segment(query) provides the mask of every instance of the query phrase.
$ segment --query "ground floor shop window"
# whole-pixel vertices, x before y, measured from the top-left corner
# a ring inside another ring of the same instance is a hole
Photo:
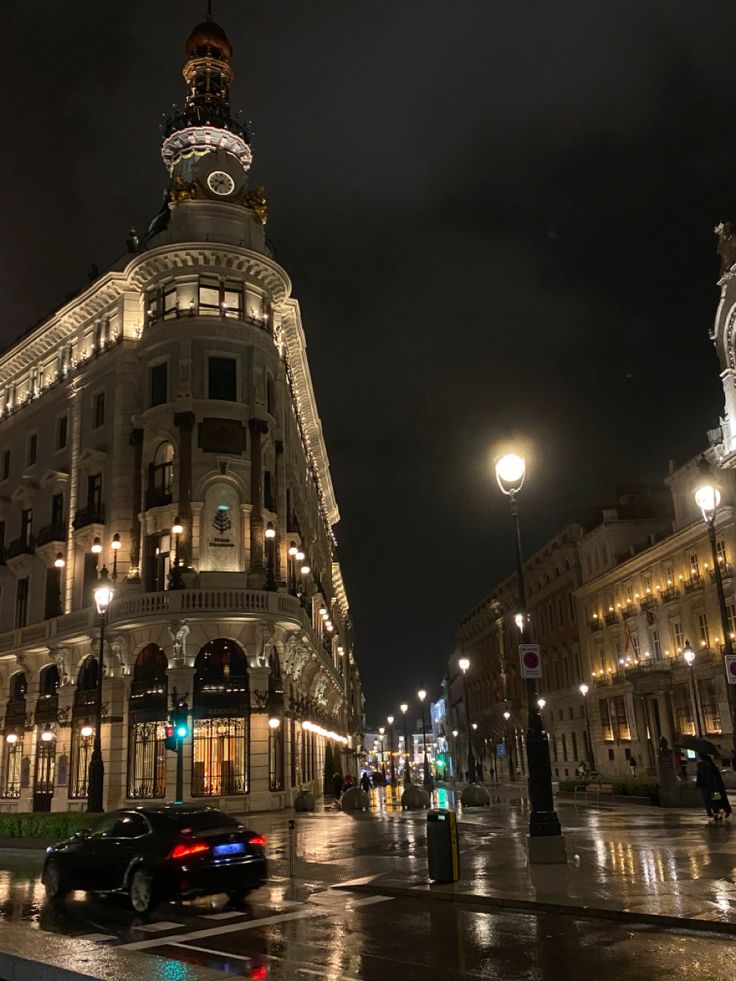
[[[2,771],[0,783],[0,796],[7,798],[20,798],[21,778],[22,744],[21,738],[15,733],[8,733],[5,737],[2,761]]]
[[[195,719],[193,726],[193,757],[192,796],[209,797],[245,794],[248,790],[247,769],[247,720],[242,717],[206,719]]]
[[[92,753],[94,732],[91,726],[86,723],[80,726],[73,727],[72,732],[70,760],[69,795],[71,799],[87,799],[89,761]]]
[[[129,732],[128,767],[128,782],[127,795],[129,799],[147,800],[166,797],[166,758],[165,739],[166,721],[158,721],[132,722]]]

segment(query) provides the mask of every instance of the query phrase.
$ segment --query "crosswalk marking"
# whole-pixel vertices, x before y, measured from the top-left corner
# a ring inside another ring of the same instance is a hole
[[[185,928],[185,924],[167,921],[160,921],[138,926],[135,928],[141,931],[154,933],[161,932],[172,929],[181,929]]]
[[[241,911],[236,911],[226,911],[213,914],[204,915],[203,918],[209,920],[218,920],[233,919],[231,918],[246,916],[247,914]]]
[[[103,943],[108,941],[118,939],[113,935],[101,933],[91,933],[89,934],[75,936],[73,939],[82,940],[98,943]]]

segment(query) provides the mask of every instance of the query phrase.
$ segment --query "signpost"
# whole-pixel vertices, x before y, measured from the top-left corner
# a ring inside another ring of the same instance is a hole
[[[728,654],[725,658],[726,673],[729,684],[736,685],[736,655]]]
[[[542,671],[540,647],[538,644],[523,644],[519,646],[519,650],[521,677],[527,679],[538,679],[542,677]],[[733,682],[736,683],[736,677]]]

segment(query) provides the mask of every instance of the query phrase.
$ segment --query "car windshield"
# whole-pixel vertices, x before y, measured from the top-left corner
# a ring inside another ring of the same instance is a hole
[[[183,834],[225,828],[235,828],[241,826],[239,822],[225,813],[215,810],[203,810],[174,815],[170,815],[170,819],[177,826],[177,830]]]

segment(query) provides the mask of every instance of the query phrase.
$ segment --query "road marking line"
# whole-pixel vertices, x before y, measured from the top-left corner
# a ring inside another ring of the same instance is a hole
[[[161,932],[172,929],[181,929],[185,927],[185,924],[167,921],[160,921],[152,923],[138,926],[135,928],[141,931],[154,933],[157,932]]]
[[[72,938],[73,939],[83,940],[92,942],[101,943],[111,940],[118,939],[113,935],[101,933],[90,933],[92,934],[78,935]]]
[[[250,962],[253,958],[246,955],[238,955],[233,953],[214,950],[191,944],[176,942],[168,946],[179,947],[220,957],[241,960]]]
[[[316,907],[308,907],[293,912],[283,913],[231,924],[220,925],[209,928],[176,935],[173,942],[178,942],[203,939],[208,937],[260,928],[266,926],[302,919],[334,916],[336,911],[330,908]],[[144,950],[154,947],[167,945],[167,937],[159,937],[118,945],[120,950]],[[373,896],[354,901],[353,906],[358,907],[391,900],[394,897],[382,896]]]
[[[346,887],[356,885],[368,884],[378,879],[381,873],[379,873],[349,880],[339,883],[339,887]],[[334,890],[337,886],[333,886],[329,887]]]
[[[241,911],[227,911],[219,913],[204,915],[202,918],[209,920],[218,920],[231,919],[231,918],[247,916],[247,914]]]

